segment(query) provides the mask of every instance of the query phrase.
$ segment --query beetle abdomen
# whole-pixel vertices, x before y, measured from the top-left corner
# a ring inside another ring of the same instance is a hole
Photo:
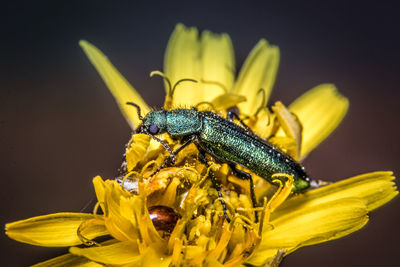
[[[226,120],[211,112],[200,112],[203,119],[203,127],[199,137],[199,144],[205,150],[221,161],[239,164],[247,168],[267,180],[271,182],[271,175],[277,173],[285,173],[293,176],[295,180],[295,186],[294,191],[300,191],[306,188],[307,183],[300,183],[299,178],[305,182],[307,176],[300,165],[289,156],[265,141],[262,140],[256,136],[249,134],[246,130],[232,122]]]

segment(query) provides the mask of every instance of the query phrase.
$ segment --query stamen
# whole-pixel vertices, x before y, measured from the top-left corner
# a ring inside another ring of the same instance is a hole
[[[180,180],[177,178],[173,178],[172,180],[163,194],[163,195],[160,200],[160,204],[164,205],[165,206],[171,207],[175,204],[176,198],[177,187],[180,185]]]
[[[266,212],[267,206],[267,199],[265,196],[263,199],[263,207],[262,207],[263,209],[261,213],[260,223],[259,228],[258,235],[261,236],[262,234],[264,225],[265,217],[268,216],[268,221],[269,219],[270,214],[266,214],[267,210]]]
[[[132,174],[133,176],[133,174],[140,179],[139,180],[139,181],[143,180],[142,175],[135,171],[131,171],[127,173],[123,178],[121,182],[121,187],[125,189],[124,182],[125,184],[126,179],[130,178]]]
[[[102,204],[99,202],[97,202],[94,207],[93,210],[93,214],[96,215],[98,214],[98,208],[102,206],[99,206]],[[103,204],[104,206],[104,203]]]
[[[286,177],[288,180],[282,186],[282,181],[279,179],[274,179],[273,181],[274,183],[278,181],[280,182],[280,186],[279,191],[274,194],[270,201],[271,212],[272,212],[283,203],[290,194],[292,191],[294,180],[293,176],[283,173],[276,173],[278,174],[273,174],[272,177],[273,178],[281,176]]]
[[[141,208],[139,212],[136,211],[135,214],[135,218],[137,218],[138,222],[137,226],[138,226],[140,234],[140,235],[142,238],[144,245],[147,245],[145,246],[152,244],[154,240],[152,240],[152,239],[149,232],[148,223],[151,223],[151,220],[146,208],[144,204],[144,202],[142,199]]]
[[[196,83],[198,82],[197,80],[189,78],[186,78],[178,80],[174,85],[173,87],[170,80],[164,73],[163,73],[160,71],[153,71],[150,73],[150,77],[152,77],[155,75],[162,77],[163,79],[167,84],[167,97],[168,97],[172,100],[173,95],[177,86],[182,82],[189,81]]]
[[[210,102],[206,101],[204,101],[197,103],[195,106],[196,110],[199,106],[204,105],[208,105],[213,109],[211,110],[216,110],[215,106]]]
[[[193,79],[187,78],[183,78],[185,79],[178,80],[174,85],[171,91],[170,96],[172,98],[177,86],[181,83],[184,82],[188,81],[196,83],[198,83],[198,81]]]
[[[238,214],[236,213],[232,220],[230,224],[230,226],[233,230],[234,226],[234,224],[236,220],[240,219],[246,223],[247,224],[243,224],[239,222],[239,224],[241,224],[248,229],[252,230],[253,228],[254,222],[252,221],[248,218],[240,214]]]
[[[277,190],[270,200],[266,205],[264,211],[262,212],[262,216],[263,218],[261,222],[259,231],[261,231],[264,226],[264,223],[268,223],[269,221],[270,216],[273,211],[283,203],[290,194],[292,190],[294,180],[292,176],[287,174],[280,173],[272,175],[272,178],[282,176],[288,178],[288,180],[284,183],[279,179],[274,179],[272,182],[276,184],[280,184],[277,186],[279,186]],[[264,200],[264,204],[265,206],[266,199]]]
[[[190,219],[184,213],[184,216],[179,220],[178,221],[169,238],[167,248],[168,246],[168,254],[169,254],[174,251],[175,247],[175,241],[177,240],[181,240],[181,236],[184,235],[183,233],[185,229],[186,225]]]
[[[208,84],[215,85],[221,88],[224,92],[224,93],[228,93],[228,90],[225,85],[217,81],[209,81],[202,79],[200,81],[205,84]]]
[[[97,223],[99,225],[104,225],[104,221],[103,220],[93,219],[89,219],[91,220],[86,220],[82,222],[79,226],[77,230],[77,235],[79,239],[84,245],[89,246],[101,246],[100,244],[92,240],[87,238],[82,235],[82,230],[83,232],[84,228],[89,227],[89,226]]]
[[[284,256],[286,252],[286,250],[280,249],[279,249],[271,261],[268,265],[268,266],[273,267],[278,267],[281,262],[282,261]]]
[[[279,179],[274,179],[272,183],[279,184],[279,186],[277,190],[272,197],[267,203],[267,198],[264,198],[264,202],[263,206],[264,208],[261,214],[261,218],[259,230],[259,235],[261,235],[263,231],[264,225],[264,224],[268,224],[273,228],[273,225],[269,224],[269,222],[270,217],[271,213],[283,203],[290,194],[292,190],[293,186],[293,182],[294,180],[292,176],[287,174],[283,174],[279,173],[280,174],[275,174],[271,176],[274,177],[283,176],[289,179],[284,183]]]
[[[237,245],[232,253],[233,254],[237,254],[237,256],[228,260],[228,261],[223,264],[224,267],[229,267],[240,266],[240,262],[241,264],[243,262],[244,254],[242,253],[244,249],[241,246]],[[238,252],[241,248],[243,250],[239,252]]]
[[[195,186],[199,187],[200,186],[206,181],[209,176],[210,171],[212,171],[213,165],[210,165],[207,169],[205,175],[204,174],[194,186],[193,184],[193,188]]]
[[[136,241],[138,246],[139,253],[141,254],[141,255],[146,252],[147,245],[146,244],[141,238],[140,234],[139,237]]]
[[[155,70],[157,71],[153,71],[150,73],[150,77],[152,77],[156,75],[162,77],[163,79],[167,84],[167,96],[173,97],[172,96],[172,87],[171,83],[169,79],[165,74],[160,71],[159,71]]]
[[[233,229],[231,226],[232,221],[231,223],[224,223],[223,227],[222,228],[222,234],[215,248],[210,253],[208,256],[208,258],[215,258],[213,259],[219,258],[219,256],[227,246],[232,235]]]
[[[140,171],[140,176],[144,177],[145,170],[146,171],[149,167],[149,166],[157,164],[157,161],[156,160],[152,160],[148,162],[142,167],[141,173]]]
[[[257,95],[260,93],[262,93],[262,101],[260,106],[256,111],[253,116],[256,117],[257,117],[258,113],[264,108],[265,102],[265,90],[262,88],[260,88],[257,93]],[[269,122],[268,123],[269,125]]]
[[[171,262],[173,266],[180,266],[180,264],[179,264],[181,260],[181,255],[183,244],[182,240],[178,239],[175,239],[174,242],[172,257],[172,258]]]
[[[237,266],[250,256],[260,243],[261,239],[260,235],[258,235],[253,231],[248,231],[248,233],[246,236],[246,242],[244,243],[237,244],[233,250],[230,254],[229,259],[228,261],[224,262],[224,266],[226,267],[230,267]]]

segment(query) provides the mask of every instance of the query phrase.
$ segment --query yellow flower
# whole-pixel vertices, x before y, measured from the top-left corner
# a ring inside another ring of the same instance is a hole
[[[259,207],[253,208],[248,183],[234,176],[226,164],[214,162],[208,167],[199,162],[197,147],[192,144],[178,154],[176,164],[152,175],[169,155],[160,143],[144,134],[134,134],[127,146],[123,176],[104,181],[96,176],[93,181],[98,201],[93,214],[79,213],[60,213],[41,216],[6,224],[6,232],[9,237],[19,241],[39,246],[70,247],[68,254],[38,264],[37,266],[98,266],[105,265],[138,266],[236,266],[243,264],[259,266],[277,266],[282,257],[303,246],[315,244],[342,237],[363,227],[368,220],[368,213],[391,200],[398,192],[391,172],[376,172],[360,175],[299,194],[292,194],[293,178],[286,174],[274,174],[276,186],[253,174],[256,198]],[[223,117],[229,108],[237,106],[244,121],[256,134],[274,144],[299,162],[333,131],[341,121],[348,109],[348,100],[337,92],[332,84],[323,84],[310,90],[286,108],[281,102],[277,102],[269,109],[265,107],[273,85],[279,63],[279,50],[262,39],[250,53],[236,80],[232,43],[228,35],[205,31],[199,36],[196,28],[188,28],[179,24],[172,35],[166,51],[164,73],[156,72],[151,73],[163,76],[166,87],[165,109],[196,106],[198,110],[212,110]],[[133,102],[141,107],[142,113],[146,114],[151,110],[140,96],[99,50],[85,40],[80,44],[114,96],[124,116],[133,130],[141,122],[135,109],[124,103]],[[209,179],[210,171],[221,184],[222,198],[218,193]],[[166,134],[159,137],[175,149],[181,145],[179,141],[173,140]],[[227,206],[226,212],[232,221],[225,220],[221,199]],[[281,183],[282,176],[286,177],[287,182]],[[256,220],[255,212],[261,217]]]

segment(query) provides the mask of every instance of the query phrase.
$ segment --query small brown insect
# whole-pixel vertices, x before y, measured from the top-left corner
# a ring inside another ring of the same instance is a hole
[[[173,209],[169,207],[159,205],[161,206],[153,206],[148,209],[150,218],[152,220],[153,224],[158,231],[164,231],[170,233],[171,233],[175,226],[178,220],[181,216]]]

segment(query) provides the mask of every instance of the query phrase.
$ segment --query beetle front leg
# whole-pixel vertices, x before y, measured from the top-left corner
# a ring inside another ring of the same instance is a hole
[[[196,140],[196,136],[194,135],[192,135],[188,137],[188,138],[182,145],[170,154],[170,156],[164,160],[163,164],[154,171],[150,176],[151,177],[158,173],[161,170],[166,167],[171,163],[174,165],[176,161],[176,157],[179,152],[192,143]]]

